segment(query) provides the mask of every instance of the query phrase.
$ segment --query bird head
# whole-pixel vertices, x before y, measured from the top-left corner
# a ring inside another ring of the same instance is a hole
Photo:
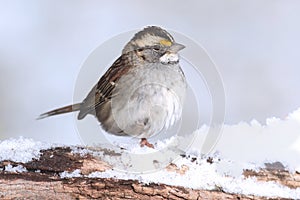
[[[158,61],[164,63],[174,62],[178,62],[179,58],[177,53],[185,47],[184,45],[175,42],[174,38],[165,30],[159,27],[155,26],[149,26],[135,34],[133,38],[127,43],[122,52],[123,55],[131,51],[136,51],[138,55],[147,61],[152,62],[156,62]]]

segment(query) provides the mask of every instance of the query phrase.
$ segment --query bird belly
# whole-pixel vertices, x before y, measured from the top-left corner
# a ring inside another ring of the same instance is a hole
[[[161,132],[163,129],[167,129],[176,123],[180,119],[182,111],[182,106],[185,94],[186,85],[184,75],[173,69],[167,69],[162,71],[162,69],[158,67],[153,67],[148,69],[135,71],[123,77],[118,83],[114,92],[115,96],[111,100],[111,120],[110,127],[118,127],[119,129],[115,128],[107,131],[117,135],[124,135],[142,138],[147,138]],[[138,74],[139,71],[143,71],[143,74]],[[136,77],[141,77],[137,81]]]

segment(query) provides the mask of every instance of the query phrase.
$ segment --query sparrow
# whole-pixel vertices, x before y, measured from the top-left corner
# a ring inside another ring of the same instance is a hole
[[[94,115],[100,123],[103,129],[108,133],[115,135],[136,137],[141,139],[140,145],[154,148],[153,144],[149,143],[147,139],[168,129],[181,119],[183,105],[186,93],[187,85],[186,79],[179,63],[180,59],[178,52],[186,47],[182,44],[176,43],[172,35],[165,30],[157,26],[149,26],[136,33],[123,49],[121,55],[102,76],[83,101],[47,112],[40,115],[38,119],[60,114],[79,111],[77,118],[80,120],[89,114]]]

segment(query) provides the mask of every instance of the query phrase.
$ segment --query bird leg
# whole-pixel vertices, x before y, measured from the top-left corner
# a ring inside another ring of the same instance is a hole
[[[148,142],[146,138],[141,138],[140,145],[142,147],[146,146],[150,148],[153,148],[154,150],[154,145]]]

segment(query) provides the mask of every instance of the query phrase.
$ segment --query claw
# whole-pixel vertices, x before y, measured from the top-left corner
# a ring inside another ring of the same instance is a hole
[[[142,138],[140,142],[140,146],[142,147],[146,146],[150,148],[153,148],[154,150],[154,145],[148,142],[146,138]]]

